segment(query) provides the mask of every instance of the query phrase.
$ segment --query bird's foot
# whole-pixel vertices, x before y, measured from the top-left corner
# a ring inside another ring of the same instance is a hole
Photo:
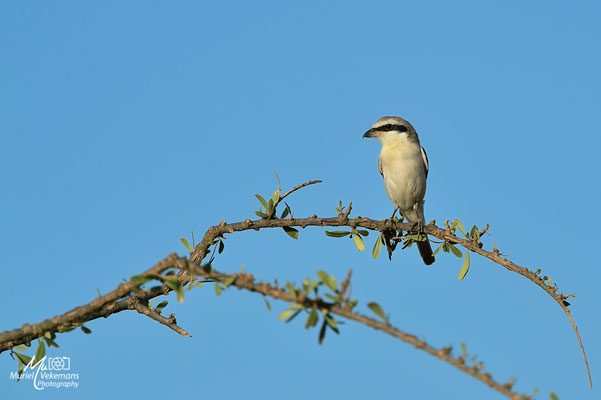
[[[424,225],[420,222],[422,221],[418,221],[413,223],[410,229],[411,232],[415,232],[419,234],[422,234],[424,230]]]

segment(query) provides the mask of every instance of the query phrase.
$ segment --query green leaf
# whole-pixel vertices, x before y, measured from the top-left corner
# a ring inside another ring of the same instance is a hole
[[[307,329],[316,325],[318,321],[319,318],[318,315],[316,308],[312,308],[312,309],[306,321],[305,326]]]
[[[358,250],[360,251],[364,251],[365,249],[365,245],[360,235],[356,234],[353,235],[355,245]]]
[[[181,303],[184,301],[184,291],[182,286],[181,285],[174,291],[176,292],[177,300],[180,304]]]
[[[255,215],[256,215],[262,218],[268,218],[268,215],[264,214],[261,210],[259,211],[255,211]]]
[[[326,321],[324,320],[320,329],[318,340],[318,344],[319,342],[320,346],[323,342],[325,338],[326,332]]]
[[[293,310],[289,308],[283,311],[283,312],[279,314],[278,319],[282,320],[288,318],[293,312]]]
[[[34,363],[37,364],[40,362],[45,355],[45,351],[46,351],[44,342],[42,341],[40,341],[36,350],[34,358]]]
[[[178,280],[176,279],[166,279],[164,282],[166,286],[175,291],[180,287],[180,284]]]
[[[18,365],[19,363],[18,370],[18,377],[17,382],[20,381],[21,376],[23,372],[24,368],[23,364],[19,358],[18,360]]]
[[[327,231],[326,229],[325,233],[327,236],[332,237],[338,237],[338,238],[347,236],[351,234],[351,232],[349,231]]]
[[[368,307],[378,316],[384,320],[387,321],[388,319],[383,310],[379,304],[375,302],[370,302],[369,304],[368,302]]]
[[[294,299],[296,299],[297,295],[297,293],[296,289],[292,283],[291,282],[287,282],[286,285],[287,288],[289,293],[293,298]]]
[[[316,272],[321,282],[323,283],[329,288],[333,291],[338,291],[337,285],[335,277],[328,275],[325,271],[321,270],[320,270]]]
[[[326,314],[324,318],[327,323],[333,330],[337,332],[338,330],[338,323],[330,314]]]
[[[551,400],[560,400],[558,396],[555,392],[550,392],[549,395]]]
[[[369,235],[369,231],[365,230],[357,230],[357,231],[360,235],[365,237]]]
[[[265,303],[268,310],[271,311],[271,306],[267,299],[263,298]]]
[[[282,227],[285,232],[292,238],[294,239],[298,239],[299,232],[297,229],[290,227]]]
[[[236,280],[237,279],[237,275],[234,275],[229,277],[224,281],[224,285],[229,288]]]
[[[479,242],[480,240],[480,235],[479,230],[475,224],[471,229],[470,236],[471,239]]]
[[[262,196],[258,194],[255,194],[255,196],[261,203],[266,210],[268,209],[268,204]]]
[[[155,310],[159,311],[163,309],[168,305],[168,301],[162,301],[162,302],[158,304],[155,308]]]
[[[273,204],[276,205],[278,203],[280,195],[280,191],[278,188],[274,193],[272,197]]]
[[[46,343],[49,347],[52,347],[59,348],[58,344],[53,340],[56,338],[55,332],[47,331],[45,332],[44,333],[44,339]]]
[[[380,254],[382,246],[382,242],[381,241],[382,236],[380,233],[380,236],[379,236],[374,244],[372,251],[372,259],[374,259],[374,260],[378,258]]]
[[[51,339],[46,339],[46,338],[44,339],[46,343],[49,347],[59,348],[59,346],[55,341]]]
[[[23,345],[19,345],[17,346],[16,346],[12,349],[16,349],[22,351],[26,351],[29,349],[25,346]]]
[[[89,334],[93,332],[88,328],[83,325],[80,326],[80,327],[82,331],[86,334]]]
[[[442,248],[443,248],[444,243],[442,243],[433,253],[433,255],[436,255],[441,249]]]
[[[221,254],[223,252],[224,248],[224,243],[221,239],[221,241],[219,241],[218,250],[218,254]]]
[[[190,251],[190,252],[194,250],[193,249],[189,242],[184,238],[182,238],[184,237],[180,238],[180,242],[184,245],[184,247]]]
[[[448,244],[448,245],[452,253],[459,258],[462,258],[463,256],[462,252],[456,247],[453,244],[449,243]]]
[[[326,292],[325,297],[335,302],[336,303],[340,303],[342,301],[339,295],[334,295]]]
[[[286,207],[282,213],[280,218],[284,219],[285,218],[289,215],[290,210],[288,206],[286,206]]]
[[[148,275],[144,274],[142,275],[136,275],[131,277],[130,280],[131,283],[136,286],[139,286],[156,278],[153,278],[155,277]]]
[[[272,199],[269,199],[268,204],[268,208],[266,210],[268,214],[272,214],[274,209],[275,204],[274,203]]]
[[[464,262],[460,271],[458,277],[459,280],[463,280],[467,273],[470,267],[470,261],[469,250],[466,249],[466,252]]]
[[[456,225],[461,232],[463,233],[463,235],[467,237],[466,231],[465,230],[463,226],[461,221],[459,219],[455,219],[451,226]]]
[[[24,365],[28,365],[30,363],[31,359],[28,355],[16,352],[14,353],[17,357]]]
[[[296,310],[285,322],[287,323],[291,322],[294,318],[300,314],[301,310]]]
[[[427,236],[422,234],[407,234],[405,237],[412,240],[417,241],[425,241],[427,240]]]
[[[222,290],[219,282],[217,281],[215,281],[215,292],[217,296],[220,296],[222,292]]]

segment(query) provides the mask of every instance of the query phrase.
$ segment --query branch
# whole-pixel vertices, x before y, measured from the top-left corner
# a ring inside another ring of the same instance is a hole
[[[502,384],[495,381],[489,373],[482,372],[483,366],[468,366],[465,361],[465,356],[453,357],[450,347],[439,349],[433,347],[424,340],[420,340],[417,336],[401,331],[386,322],[382,322],[359,313],[351,311],[348,307],[341,307],[333,303],[325,302],[319,298],[313,299],[302,296],[292,295],[276,283],[272,285],[268,283],[256,282],[252,274],[241,273],[235,274],[224,274],[213,270],[209,272],[195,265],[190,265],[190,269],[203,278],[209,278],[222,283],[229,281],[234,286],[241,290],[245,290],[290,303],[300,304],[306,308],[317,308],[359,323],[388,334],[432,355],[437,358],[459,369],[463,372],[479,380],[500,393],[514,400],[522,400],[531,398],[529,396],[512,391],[513,381]],[[350,269],[344,282],[343,289],[350,284]]]
[[[283,201],[284,198],[296,191],[304,187],[314,184],[320,183],[323,181],[321,180],[310,180],[312,181],[305,182],[298,185],[291,189],[283,195],[279,197],[278,204]]]
[[[177,325],[174,313],[168,318],[163,317],[160,313],[153,309],[149,307],[142,304],[137,297],[133,296],[134,297],[129,297],[130,309],[135,309],[139,313],[145,315],[154,320],[168,327],[181,335],[191,337],[189,333]]]
[[[219,284],[229,285],[245,290],[287,302],[300,304],[307,308],[315,307],[327,310],[331,313],[384,332],[428,353],[470,375],[511,399],[517,400],[529,397],[512,392],[512,381],[502,384],[495,381],[489,373],[482,372],[482,366],[468,366],[465,361],[465,356],[453,357],[450,347],[441,349],[434,348],[425,341],[419,339],[414,335],[402,331],[394,327],[387,322],[382,322],[351,310],[349,305],[342,307],[334,303],[328,303],[318,298],[312,299],[302,296],[293,296],[284,289],[275,284],[256,282],[251,274],[226,274],[203,268],[195,264],[189,264],[187,258],[180,258],[172,254],[139,276],[153,276],[160,277],[161,272],[171,268],[177,268],[194,276],[212,280]],[[86,305],[74,309],[68,312],[33,325],[25,325],[21,328],[0,333],[0,352],[21,344],[30,345],[31,341],[44,336],[44,332],[61,332],[65,328],[80,325],[85,322],[127,310],[135,310],[139,313],[146,315],[180,334],[187,336],[192,336],[176,324],[175,317],[166,318],[144,304],[150,298],[169,293],[171,289],[151,289],[144,291],[139,288],[142,283],[136,285],[129,282],[121,285],[113,291],[92,301]],[[351,270],[342,284],[343,290],[346,291],[350,284]],[[119,297],[128,296],[121,301],[113,302]]]
[[[81,325],[85,322],[102,316],[106,317],[111,314],[129,308],[127,300],[122,301],[120,305],[114,302],[128,295],[134,291],[139,291],[140,284],[136,285],[131,282],[127,282],[119,285],[115,290],[97,298],[85,305],[73,309],[63,314],[32,325],[26,323],[20,328],[0,333],[0,352],[4,351],[20,344],[26,344],[29,346],[32,341],[43,336],[45,332],[62,332]],[[178,267],[178,265],[183,265],[177,255],[173,253],[168,257],[160,261],[146,272],[147,275],[157,274],[172,267]],[[149,297],[137,295],[140,301],[147,300]]]
[[[347,213],[331,218],[320,218],[313,216],[306,218],[273,219],[249,220],[228,224],[224,222],[208,229],[200,243],[195,247],[190,256],[190,262],[200,265],[209,251],[209,247],[218,236],[252,229],[257,230],[268,228],[319,226],[323,227],[346,226],[353,228],[359,227],[382,232],[388,229],[411,231],[414,225],[409,223],[393,222],[389,220],[379,221],[367,218],[350,219]],[[518,274],[526,278],[542,289],[557,302],[568,318],[576,335],[584,360],[590,385],[592,388],[592,380],[585,350],[577,327],[572,317],[566,301],[571,295],[564,295],[563,292],[557,293],[558,289],[557,285],[550,286],[534,272],[525,267],[521,267],[500,255],[499,251],[495,249],[491,252],[482,249],[476,241],[460,238],[452,234],[449,229],[442,229],[431,223],[423,228],[423,232],[439,239],[458,244],[471,251],[481,255],[510,271]]]
[[[347,226],[353,229],[359,227],[382,232],[397,230],[409,231],[414,228],[413,224],[362,218],[350,219],[351,204],[348,209],[331,218],[319,218],[315,215],[307,218],[294,219],[291,215],[289,219],[273,218],[273,214],[267,218],[253,221],[249,219],[236,223],[228,224],[224,221],[208,229],[202,240],[191,252],[189,261],[172,254],[141,275],[142,279],[121,284],[113,291],[92,301],[88,304],[33,325],[25,324],[20,328],[0,333],[0,353],[22,343],[30,345],[31,341],[46,336],[50,333],[67,331],[88,321],[123,311],[134,309],[183,335],[191,336],[176,324],[175,317],[166,318],[147,306],[148,300],[175,290],[182,294],[183,286],[201,276],[230,286],[233,282],[236,287],[289,302],[294,302],[309,307],[318,306],[332,313],[382,331],[427,352],[465,372],[512,399],[521,398],[512,389],[512,382],[501,385],[493,380],[490,374],[481,372],[482,366],[469,366],[465,364],[465,355],[456,358],[452,356],[450,348],[436,349],[414,336],[403,332],[386,323],[352,312],[352,306],[327,303],[319,299],[305,299],[300,302],[278,286],[272,287],[268,284],[254,283],[252,275],[244,274],[227,275],[198,267],[210,252],[209,247],[216,244],[226,234],[253,229],[318,226]],[[540,287],[556,300],[567,316],[575,332],[583,354],[591,386],[592,382],[586,356],[578,330],[567,307],[566,299],[571,296],[558,293],[557,285],[551,287],[535,273],[502,257],[496,248],[491,252],[482,249],[479,241],[458,238],[448,227],[445,231],[432,223],[423,228],[423,232],[443,240],[460,245],[491,260],[509,270],[525,277]],[[278,204],[288,195],[301,188],[322,181],[314,180],[299,185],[279,197]],[[144,290],[139,287],[151,279],[160,279],[163,285]],[[342,283],[342,299],[350,286],[351,271]],[[160,274],[170,268],[179,269],[178,276]],[[486,233],[486,228],[480,234]]]

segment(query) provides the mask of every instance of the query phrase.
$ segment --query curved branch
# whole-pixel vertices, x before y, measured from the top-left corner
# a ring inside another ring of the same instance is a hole
[[[315,307],[327,310],[331,313],[347,319],[352,320],[385,333],[428,353],[441,360],[446,362],[478,380],[511,399],[518,400],[530,400],[531,396],[512,391],[513,381],[501,384],[494,380],[490,374],[482,371],[482,367],[466,365],[465,356],[453,357],[451,347],[438,349],[430,345],[416,336],[399,330],[387,322],[383,322],[367,316],[319,299],[313,299],[294,296],[276,284],[272,285],[268,283],[256,282],[251,274],[242,273],[234,274],[224,274],[214,271],[208,272],[192,264],[193,271],[204,278],[210,278],[222,283],[233,277],[237,277],[231,285],[241,290],[246,290],[287,302],[300,304],[307,308]],[[350,281],[350,270],[345,282]]]
[[[517,400],[530,399],[528,395],[520,395],[512,390],[513,381],[501,384],[494,380],[490,374],[482,371],[482,366],[468,366],[465,361],[465,356],[453,357],[450,347],[438,349],[413,335],[402,331],[394,327],[387,322],[382,322],[333,303],[326,302],[319,298],[313,299],[301,296],[293,296],[283,288],[275,284],[256,282],[251,274],[242,273],[236,274],[226,274],[203,268],[196,264],[190,264],[186,258],[172,254],[141,275],[154,275],[158,277],[165,270],[175,268],[185,271],[188,277],[208,279],[225,285],[229,285],[287,302],[300,304],[306,307],[316,307],[327,310],[331,313],[384,332],[426,352],[484,383],[495,390],[511,399]],[[177,325],[173,316],[168,319],[143,305],[150,298],[169,293],[171,289],[163,287],[153,288],[143,292],[139,287],[142,283],[134,284],[130,282],[121,285],[113,291],[92,301],[88,304],[74,309],[66,313],[32,325],[25,325],[21,328],[0,333],[0,352],[10,349],[20,344],[29,344],[32,340],[43,337],[45,332],[62,332],[64,328],[80,325],[85,322],[127,310],[135,310],[156,320],[181,334],[191,336]],[[350,283],[350,271],[345,281],[346,288]],[[127,297],[115,302],[115,296]]]
[[[145,315],[161,324],[166,326],[173,330],[179,334],[185,336],[191,337],[191,335],[186,331],[179,326],[177,324],[174,313],[167,318],[163,316],[157,311],[147,306],[142,304],[136,296],[131,296],[133,297],[129,297],[130,303],[130,309],[135,309],[139,313]]]
[[[218,236],[251,229],[256,230],[267,228],[321,226],[348,226],[352,228],[360,227],[381,232],[388,229],[392,229],[410,231],[414,228],[413,224],[397,222],[393,222],[389,220],[380,221],[367,218],[349,219],[347,214],[340,213],[338,217],[328,218],[319,218],[315,215],[307,218],[271,219],[252,220],[248,219],[242,222],[228,224],[223,221],[219,224],[208,229],[200,243],[195,247],[190,256],[190,261],[197,264],[201,263],[208,253],[209,247]],[[585,350],[577,327],[571,315],[566,299],[571,296],[558,293],[558,285],[550,286],[534,272],[525,267],[520,266],[501,256],[497,248],[490,252],[480,248],[476,241],[460,238],[451,233],[450,229],[442,229],[431,223],[423,228],[423,232],[442,240],[446,240],[460,245],[469,250],[485,257],[508,270],[518,274],[529,280],[542,289],[557,302],[568,318],[576,335],[584,360],[590,386],[592,387],[592,380]]]
[[[178,279],[182,287],[200,275],[221,281],[222,277],[217,273],[212,274],[202,273],[197,269],[192,273],[191,268],[195,265],[200,265],[209,252],[209,247],[215,243],[218,238],[226,234],[253,229],[318,226],[347,226],[354,229],[360,227],[381,232],[390,229],[410,231],[414,228],[412,224],[393,222],[389,220],[381,221],[365,218],[349,219],[350,204],[348,210],[330,218],[319,218],[315,215],[305,218],[247,220],[230,224],[223,221],[218,225],[209,228],[201,241],[190,254],[190,266],[185,258],[179,258],[174,254],[161,261],[142,275],[159,277],[162,272],[170,268],[179,269]],[[32,340],[43,337],[45,332],[62,332],[91,320],[132,309],[152,317],[143,307],[149,299],[169,293],[172,289],[165,285],[144,291],[140,289],[141,283],[127,282],[118,286],[115,290],[94,300],[88,304],[33,325],[25,324],[20,328],[0,333],[0,352],[10,349],[19,344],[29,344]],[[476,241],[458,238],[448,229],[441,229],[432,223],[423,228],[423,232],[443,240],[458,244],[471,251],[479,254],[513,272],[520,274],[541,288],[558,303],[570,321],[578,339],[586,365],[589,381],[592,385],[587,359],[578,330],[567,307],[566,299],[571,296],[558,293],[557,285],[550,286],[534,272],[520,266],[501,256],[496,248],[491,252],[482,249]],[[519,398],[511,389],[511,384],[501,385],[492,380],[491,376],[466,365],[461,358],[453,358],[446,349],[436,350],[414,336],[402,332],[386,324],[348,310],[329,305],[329,310],[337,315],[354,320],[392,335],[445,361],[464,371],[511,398]],[[281,289],[258,288],[252,281],[246,289],[286,301],[291,301]],[[159,316],[158,320],[181,334],[188,334],[175,324],[175,318],[167,319]],[[280,197],[280,200],[294,191],[320,181],[311,181],[300,185]]]
[[[130,293],[140,291],[139,287],[141,284],[136,285],[131,282],[127,282],[119,285],[116,289],[104,295],[97,298],[85,305],[77,307],[61,315],[53,317],[32,325],[28,324],[23,324],[21,328],[16,329],[0,333],[0,352],[4,351],[20,344],[30,344],[30,342],[38,338],[43,337],[44,332],[61,332],[64,330],[82,325],[85,322],[103,316],[107,316],[114,312],[112,310],[118,303],[114,303],[118,300],[130,295]],[[147,271],[146,274],[157,274],[169,268],[178,266],[179,257],[173,253],[170,256],[160,261]],[[121,311],[129,308],[129,300],[123,300],[124,307]],[[138,295],[138,299],[146,299],[142,296]],[[104,311],[104,314],[99,314],[100,309]]]
[[[281,196],[280,196],[278,201],[276,205],[280,203],[286,197],[296,191],[304,187],[314,184],[320,183],[323,181],[321,180],[312,180],[300,184],[291,189],[287,192]]]

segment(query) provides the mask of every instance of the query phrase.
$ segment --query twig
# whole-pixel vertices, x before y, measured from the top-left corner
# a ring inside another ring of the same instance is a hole
[[[350,201],[348,206],[344,213],[342,214],[342,218],[348,221],[350,213],[351,213],[352,207],[352,201]]]
[[[168,318],[163,317],[160,313],[153,309],[142,304],[137,297],[130,297],[130,309],[135,309],[139,313],[145,315],[154,320],[168,327],[181,335],[191,337],[189,333],[177,325],[174,313]]]
[[[349,287],[351,282],[352,270],[353,269],[349,269],[347,273],[347,275],[345,279],[341,284],[340,297],[341,301],[344,301],[346,292]],[[349,305],[348,302],[345,304]],[[350,294],[349,292],[349,296],[350,298]]]
[[[291,189],[280,197],[278,201],[278,204],[285,198],[292,193],[304,187],[314,184],[320,183],[323,181],[321,180],[312,180],[300,184]]]

